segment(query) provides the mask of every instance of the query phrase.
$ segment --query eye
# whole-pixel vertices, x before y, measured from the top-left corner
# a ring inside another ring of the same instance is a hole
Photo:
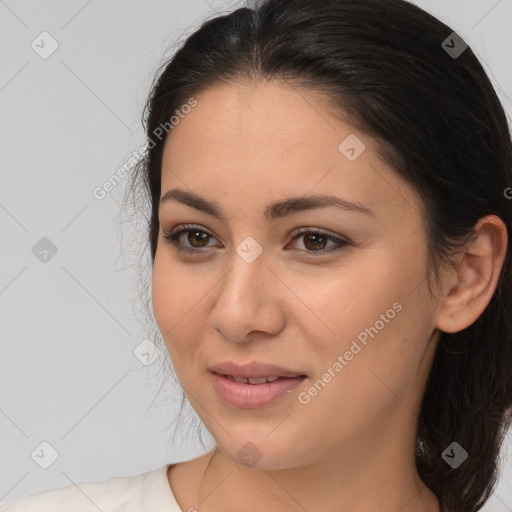
[[[202,244],[209,241],[213,234],[193,225],[182,225],[169,233],[165,233],[161,236],[179,252],[195,254],[201,252],[210,252],[201,250],[206,246]],[[189,234],[186,238],[189,243],[191,243],[192,248],[184,246],[183,247],[181,239],[185,234]],[[196,242],[199,246],[195,246]]]
[[[163,233],[163,237],[178,252],[191,254],[208,253],[213,246],[206,245],[214,235],[200,226],[190,225],[182,225],[168,233]],[[299,228],[295,231],[296,235],[291,242],[303,238],[303,244],[306,249],[293,249],[311,256],[322,255],[333,250],[337,250],[349,245],[348,241],[316,228]],[[327,242],[331,242],[335,248],[327,249],[325,248]],[[184,246],[182,238],[184,238],[191,246]]]
[[[327,252],[332,252],[333,250],[337,250],[349,245],[348,241],[323,231],[316,228],[298,228],[296,232],[297,234],[292,241],[299,239],[303,239],[303,243],[306,248],[312,250],[306,250],[309,254],[307,255],[317,256],[313,253],[320,253],[319,255],[325,254]],[[326,250],[324,245],[329,241],[333,243],[334,249],[333,248]]]

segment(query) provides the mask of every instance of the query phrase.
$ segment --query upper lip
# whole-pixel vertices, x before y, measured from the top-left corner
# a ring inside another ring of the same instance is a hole
[[[268,363],[260,362],[254,362],[240,365],[230,361],[227,361],[211,366],[210,370],[218,374],[239,377],[255,378],[272,376],[292,378],[306,375],[301,372],[294,371]]]

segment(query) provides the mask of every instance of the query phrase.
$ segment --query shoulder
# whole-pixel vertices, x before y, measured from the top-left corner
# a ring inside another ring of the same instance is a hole
[[[33,494],[23,498],[12,501],[0,506],[0,512],[70,512],[99,512],[139,512],[143,509],[143,491],[146,484],[165,472],[165,466],[149,472],[127,477],[113,477],[108,480],[73,484]]]

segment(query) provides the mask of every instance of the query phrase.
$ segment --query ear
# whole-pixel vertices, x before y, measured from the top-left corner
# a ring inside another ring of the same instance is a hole
[[[436,322],[436,327],[442,331],[449,333],[458,332],[473,324],[481,315],[489,303],[495,291],[506,254],[507,244],[507,228],[503,221],[495,215],[490,215],[480,218],[474,229],[474,237],[464,250],[456,269],[449,270],[443,283],[443,294],[440,300]]]

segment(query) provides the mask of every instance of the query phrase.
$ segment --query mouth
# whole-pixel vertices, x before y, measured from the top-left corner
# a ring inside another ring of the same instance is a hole
[[[235,408],[244,409],[260,408],[272,404],[277,401],[290,396],[302,382],[308,377],[303,374],[298,374],[289,376],[275,375],[262,375],[254,377],[218,373],[214,371],[210,371],[213,382],[213,386],[217,394],[225,404]]]
[[[228,377],[232,377],[235,379],[246,379],[246,381],[238,381],[245,383],[252,380],[251,384],[261,384],[267,382],[271,382],[283,378],[291,378],[306,377],[307,375],[301,371],[296,371],[269,363],[259,362],[254,362],[243,364],[237,364],[231,361],[228,361],[213,365],[210,369],[214,373]],[[267,379],[264,381],[259,379]]]
[[[287,380],[301,378],[305,378],[307,375],[298,375],[294,377],[273,376],[253,377],[241,377],[232,375],[218,374],[216,375],[220,375],[225,378],[239,383],[255,385],[259,385],[267,383],[271,383],[276,381],[285,379]]]

